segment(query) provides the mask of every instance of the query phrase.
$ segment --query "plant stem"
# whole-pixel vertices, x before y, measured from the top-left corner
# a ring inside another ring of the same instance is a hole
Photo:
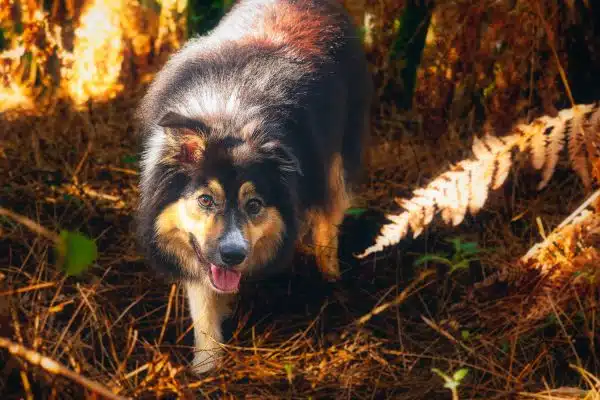
[[[26,227],[32,231],[56,243],[60,242],[59,236],[55,233],[45,228],[36,222],[24,216],[19,214],[0,206],[0,216],[5,216]]]
[[[69,369],[63,365],[35,351],[29,349],[19,344],[0,336],[0,347],[5,348],[13,355],[23,358],[32,364],[40,367],[52,374],[61,375],[78,383],[90,390],[106,398],[114,400],[124,400],[125,398],[117,395],[104,386],[97,382],[91,380]]]

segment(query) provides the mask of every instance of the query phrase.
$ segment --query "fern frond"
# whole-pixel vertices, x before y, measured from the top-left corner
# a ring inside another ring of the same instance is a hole
[[[561,150],[567,147],[571,167],[578,175],[587,189],[591,187],[592,175],[589,170],[599,156],[600,148],[600,107],[597,103],[561,110],[556,117],[543,116],[528,124],[518,124],[507,136],[499,137],[487,134],[481,138],[475,137],[472,146],[473,156],[456,164],[430,182],[427,186],[414,190],[412,198],[399,201],[399,205],[404,209],[403,213],[387,215],[390,223],[383,226],[373,245],[356,257],[362,258],[396,244],[411,232],[416,238],[432,221],[435,214],[440,214],[444,222],[455,226],[461,223],[469,211],[473,216],[484,206],[490,191],[500,188],[506,180],[513,162],[513,151],[528,154],[532,165],[536,170],[541,170],[541,180],[537,189],[543,189],[552,177],[558,163]]]
[[[570,162],[574,170],[578,173],[586,187],[590,187],[591,185],[587,162],[587,151],[585,137],[585,133],[583,127],[583,115],[574,115],[571,122],[568,126],[569,130],[568,141],[569,156]]]
[[[567,124],[556,124],[554,120],[548,122],[548,128],[544,131],[553,133],[547,137],[545,160],[542,173],[542,181],[538,184],[538,189],[545,187],[551,178],[559,159],[559,154],[564,146],[564,141],[566,133],[566,128]]]

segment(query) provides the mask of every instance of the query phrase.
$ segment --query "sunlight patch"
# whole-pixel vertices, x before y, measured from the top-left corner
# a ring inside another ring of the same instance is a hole
[[[122,90],[122,84],[118,83],[124,57],[123,30],[121,24],[121,17],[124,5],[122,0],[108,2],[100,0],[96,0],[81,17],[79,26],[75,31],[75,39],[74,52],[70,56],[72,64],[64,69],[63,76],[67,78],[67,90],[73,101],[77,104],[81,104],[91,99],[97,100],[113,98],[116,94]]]

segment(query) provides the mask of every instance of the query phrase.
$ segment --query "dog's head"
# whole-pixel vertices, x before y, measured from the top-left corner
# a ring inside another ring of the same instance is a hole
[[[297,162],[289,150],[276,141],[260,140],[260,124],[252,122],[241,128],[243,132],[233,135],[222,129],[208,127],[199,122],[169,112],[159,124],[164,130],[163,140],[152,144],[161,148],[149,150],[161,154],[155,158],[156,165],[145,165],[153,172],[143,171],[148,177],[142,185],[142,199],[141,212],[146,220],[146,231],[141,233],[149,243],[152,257],[170,261],[187,279],[202,280],[218,292],[236,292],[243,275],[260,268],[275,259],[288,232],[286,217],[291,211],[289,177],[298,171]]]

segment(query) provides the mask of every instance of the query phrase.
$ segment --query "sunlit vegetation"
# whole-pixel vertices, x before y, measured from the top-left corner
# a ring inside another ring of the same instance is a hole
[[[135,246],[132,214],[137,204],[138,150],[132,114],[149,80],[186,38],[212,29],[233,3],[228,0],[0,0],[0,335],[0,398],[205,398],[295,398],[600,399],[599,327],[600,203],[598,199],[600,111],[600,6],[596,1],[512,0],[345,0],[367,51],[377,91],[365,174],[352,209],[347,211],[340,244],[343,274],[340,283],[322,282],[310,254],[298,252],[292,273],[276,277],[244,292],[231,322],[224,365],[210,375],[195,377],[185,368],[191,359],[191,323],[181,285],[164,280],[146,267]]]

